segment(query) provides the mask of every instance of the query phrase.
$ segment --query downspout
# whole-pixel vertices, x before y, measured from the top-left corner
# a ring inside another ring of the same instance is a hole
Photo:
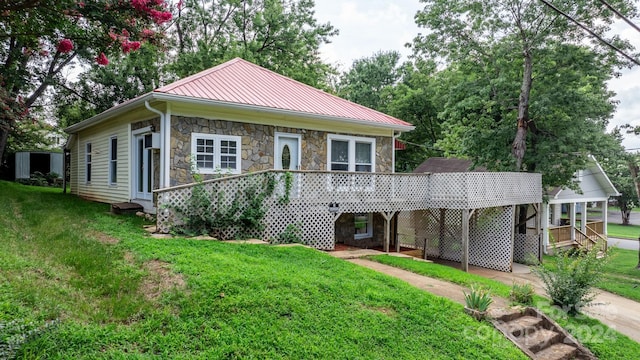
[[[160,137],[162,140],[160,146],[160,181],[159,188],[165,188],[165,155],[166,151],[165,140],[164,134],[166,133],[166,126],[165,121],[166,117],[164,113],[156,109],[151,107],[148,101],[149,100],[145,100],[145,107],[150,111],[159,115],[160,117]]]
[[[392,164],[391,173],[395,173],[396,151],[395,147],[396,143],[396,139],[402,134],[399,132],[393,131],[392,134]]]

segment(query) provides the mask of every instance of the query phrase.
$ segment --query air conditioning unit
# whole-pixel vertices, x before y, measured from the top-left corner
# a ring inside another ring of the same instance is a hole
[[[160,147],[160,133],[154,132],[156,133],[152,133],[145,135],[144,141],[145,149],[159,149]]]

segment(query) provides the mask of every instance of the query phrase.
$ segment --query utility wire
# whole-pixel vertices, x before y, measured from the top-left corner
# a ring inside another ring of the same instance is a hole
[[[640,32],[640,27],[639,27],[622,14],[616,9],[612,7],[609,3],[604,0],[598,0],[609,9],[614,12],[617,16],[623,20],[637,31]]]
[[[545,0],[539,0],[543,3],[558,13],[571,21],[600,41],[629,60],[637,65],[640,65],[640,62],[634,58],[628,55],[620,49],[614,45],[604,39],[582,24],[566,13],[556,7]]]

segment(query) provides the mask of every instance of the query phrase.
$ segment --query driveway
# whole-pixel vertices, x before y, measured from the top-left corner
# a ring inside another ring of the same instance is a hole
[[[638,240],[633,240],[616,238],[608,237],[607,242],[609,247],[616,247],[624,249],[633,250],[638,250],[639,248]]]

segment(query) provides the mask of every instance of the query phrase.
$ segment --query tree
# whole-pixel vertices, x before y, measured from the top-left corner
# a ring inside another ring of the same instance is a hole
[[[598,55],[583,47],[571,45],[549,44],[539,58],[535,75],[538,86],[533,89],[529,110],[533,120],[529,125],[529,131],[527,141],[530,152],[523,162],[521,170],[543,173],[543,187],[572,186],[574,173],[585,166],[588,154],[595,154],[605,141],[604,131],[614,108],[612,98],[613,94],[606,89],[606,82],[612,71],[611,67]],[[505,56],[509,48],[509,42],[489,49],[495,56],[491,63],[480,64],[474,61],[461,61],[438,73],[434,82],[442,88],[434,102],[444,104],[439,116],[443,119],[443,138],[437,144],[446,154],[472,158],[475,163],[496,171],[509,171],[513,169],[514,159],[509,151],[513,136],[513,116],[517,113],[518,75],[521,61]]]
[[[164,83],[167,76],[163,70],[164,49],[149,43],[144,43],[139,50],[124,57],[115,58],[108,67],[93,65],[85,72],[79,75],[76,81],[62,86],[54,96],[54,100],[59,127],[66,127],[104,111],[120,103],[156,89]]]
[[[0,78],[2,90],[0,94],[0,105],[4,110],[0,115],[0,159],[3,159],[8,138],[16,123],[25,119],[29,109],[39,101],[48,88],[66,82],[61,72],[76,61],[96,62],[102,65],[107,65],[109,60],[106,54],[135,51],[140,47],[142,41],[153,41],[159,38],[159,34],[151,29],[154,24],[160,25],[170,20],[172,16],[163,0],[137,0],[125,1],[91,0],[85,2],[72,0],[14,0],[0,3],[0,11],[2,18],[0,29]]]
[[[402,134],[401,139],[406,145],[406,149],[396,153],[396,171],[411,171],[428,157],[440,153],[433,146],[440,138],[440,122],[437,117],[437,111],[432,101],[434,94],[435,85],[432,80],[435,69],[435,64],[421,60],[399,64],[400,55],[397,51],[377,52],[372,56],[355,60],[349,70],[340,76],[336,91],[339,96],[362,105],[384,112],[409,122],[415,126],[415,130]]]
[[[389,51],[387,52],[377,52],[372,56],[355,60],[349,70],[341,75],[337,87],[337,93],[340,97],[367,107],[381,111],[384,111],[391,99],[390,93],[400,78],[401,74],[399,66],[400,53],[396,51]]]
[[[507,79],[495,79],[495,71],[501,72],[498,63],[509,65],[515,62],[521,67],[508,80],[518,87],[499,98],[487,87],[487,111],[504,111],[500,116],[507,116],[515,130],[510,146],[513,159],[512,163],[516,170],[535,171],[524,164],[527,145],[531,146],[529,132],[539,130],[538,119],[531,114],[531,102],[535,95],[534,81],[536,70],[542,65],[540,61],[552,45],[557,49],[570,45],[581,45],[585,36],[582,30],[548,8],[542,2],[517,0],[486,1],[480,0],[421,0],[426,7],[415,16],[417,24],[428,29],[430,33],[416,37],[413,44],[416,54],[426,54],[434,58],[442,57],[448,64],[457,63],[463,66],[473,62],[480,76],[492,75],[484,80],[490,85],[499,86],[499,82]],[[609,30],[614,14],[596,1],[584,0],[563,3],[562,10],[571,15],[601,36]],[[624,0],[618,0],[611,4],[627,15],[635,13],[634,3]],[[602,53],[606,63],[617,65],[622,64],[611,53],[603,52],[603,48],[594,46],[589,50]],[[613,39],[619,48],[629,48],[629,44]],[[514,107],[510,113],[504,113],[506,103]],[[503,142],[505,134],[500,134],[499,140]],[[607,67],[606,74],[612,73]],[[517,83],[513,76],[518,75]]]
[[[320,25],[314,17],[314,0],[281,1],[277,0],[186,0],[177,12],[175,25],[171,30],[174,37],[177,54],[175,62],[169,69],[180,78],[211,67],[235,57],[240,57],[281,74],[315,87],[326,87],[328,76],[334,72],[333,68],[320,60],[319,45],[329,42],[329,38],[339,33],[328,23]]]

